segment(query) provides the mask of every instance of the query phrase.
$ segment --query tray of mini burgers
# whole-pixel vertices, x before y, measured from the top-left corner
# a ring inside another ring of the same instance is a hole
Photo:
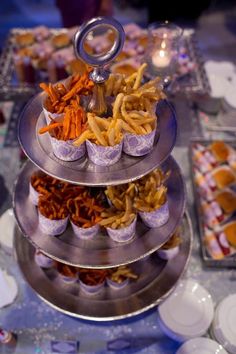
[[[197,209],[203,257],[206,264],[216,266],[235,266],[236,254],[236,146],[235,141],[219,141],[199,140],[192,140],[190,148],[190,157],[192,165],[192,170],[193,184],[195,192],[195,198],[197,205]]]
[[[75,56],[73,44],[73,38],[80,27],[64,28],[49,28],[45,26],[38,26],[33,28],[14,28],[10,31],[2,52],[0,59],[0,81],[5,82],[5,91],[12,91],[16,94],[30,94],[35,93],[38,89],[38,83],[43,80],[49,81],[54,83],[65,78],[69,75],[85,72],[88,66],[80,59]],[[125,43],[122,51],[111,66],[111,71],[126,74],[131,74],[135,72],[140,65],[147,43],[147,31],[134,24],[129,24],[124,26],[126,37]],[[86,50],[90,53],[97,54],[103,51],[109,50],[114,41],[114,34],[111,29],[102,34],[90,33],[89,37],[85,42]]]

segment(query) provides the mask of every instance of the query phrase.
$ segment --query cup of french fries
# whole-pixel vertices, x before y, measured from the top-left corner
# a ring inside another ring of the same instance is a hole
[[[87,113],[87,119],[88,127],[74,143],[75,146],[83,144],[84,141],[86,141],[86,146],[89,159],[96,165],[105,166],[109,166],[116,163],[120,159],[122,151],[123,141],[123,135],[121,129],[121,125],[119,121],[111,117],[109,118],[102,118],[97,116],[93,113]]]
[[[166,260],[172,259],[177,255],[179,251],[179,247],[181,243],[180,231],[178,229],[172,236],[157,252],[158,256],[163,259]]]
[[[121,74],[111,74],[106,84],[106,94],[116,97],[113,106],[113,118],[120,122],[124,138],[123,151],[127,154],[133,156],[142,156],[149,153],[153,147],[156,134],[157,123],[156,106],[159,100],[166,98],[159,85],[159,77],[144,84],[142,84],[143,76],[147,65],[144,63],[138,70],[138,71],[128,77]]]
[[[114,269],[110,269],[108,270],[108,274],[106,280],[107,284],[111,289],[115,290],[119,290],[124,288],[128,285],[130,280],[137,280],[138,276],[127,266],[120,266]]]
[[[82,291],[89,295],[94,295],[100,292],[104,287],[107,274],[107,271],[104,269],[92,269],[80,268],[79,271],[79,281],[80,287]]]
[[[114,207],[109,208],[101,213],[102,220],[100,221],[100,225],[104,227],[111,239],[117,242],[126,242],[131,240],[135,235],[136,226],[137,218],[136,212],[133,210],[132,201],[129,195],[125,195],[125,202],[123,208],[117,209]]]
[[[164,173],[159,169],[157,169],[152,172],[146,176],[145,176],[136,182],[137,194],[134,199],[134,206],[143,222],[149,227],[153,228],[162,226],[168,221],[169,217],[169,210],[167,196],[167,188],[164,184],[169,176],[170,172]]]
[[[38,215],[39,227],[42,232],[48,235],[53,236],[59,235],[63,233],[66,229],[68,221],[68,212],[65,206],[60,204],[56,201],[51,199],[46,196],[40,196],[38,206]]]

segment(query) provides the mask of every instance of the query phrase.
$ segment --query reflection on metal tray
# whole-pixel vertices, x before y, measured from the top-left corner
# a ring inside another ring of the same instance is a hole
[[[206,147],[216,140],[209,140],[198,138],[190,140],[192,141],[189,147],[189,155],[191,172],[192,184],[194,193],[194,197],[197,217],[199,229],[200,240],[202,255],[204,263],[208,266],[217,267],[236,267],[236,254],[230,256],[226,256],[222,259],[213,259],[209,254],[204,243],[204,223],[201,210],[200,198],[194,179],[194,171],[193,154],[193,150],[194,144],[198,143]],[[236,149],[236,144],[235,140],[224,140],[223,141],[231,146]]]
[[[181,225],[181,230],[180,234],[183,240],[179,252],[176,257],[171,260],[163,261],[155,254],[143,260],[137,262],[130,265],[133,271],[139,275],[138,280],[131,282],[126,288],[118,290],[113,290],[106,287],[99,294],[91,296],[84,295],[79,289],[78,284],[69,285],[65,285],[56,277],[56,273],[54,269],[45,270],[41,269],[34,261],[34,255],[35,249],[20,233],[17,228],[15,232],[15,249],[18,262],[21,270],[25,278],[30,285],[45,302],[56,309],[68,315],[85,319],[97,321],[117,320],[137,315],[157,305],[171,292],[186,268],[190,257],[192,240],[192,229],[190,219],[186,214]]]
[[[137,233],[131,241],[126,243],[118,243],[112,240],[106,235],[102,233],[92,240],[79,240],[74,234],[70,226],[62,235],[56,237],[43,234],[38,227],[38,217],[37,208],[33,206],[29,198],[29,186],[30,176],[38,169],[31,162],[27,162],[21,171],[16,184],[13,205],[16,218],[22,232],[33,245],[38,248],[44,253],[55,259],[71,265],[92,268],[99,268],[112,267],[133,262],[157,250],[161,245],[167,241],[176,228],[180,223],[184,212],[186,195],[183,178],[179,167],[173,158],[169,157],[161,168],[165,171],[171,170],[171,174],[167,182],[168,194],[167,194],[170,213],[169,221],[161,227],[150,229],[145,227],[143,223],[139,222],[136,229]]]
[[[157,106],[158,126],[153,149],[149,154],[139,157],[131,157],[122,152],[122,157],[116,164],[107,167],[95,165],[86,156],[74,162],[67,162],[60,160],[53,154],[49,138],[49,134],[39,135],[38,131],[42,126],[46,124],[42,110],[42,104],[45,94],[41,93],[34,97],[27,105],[21,115],[19,123],[19,140],[23,150],[30,160],[46,173],[57,178],[73,183],[92,186],[113,185],[124,183],[138,179],[146,174],[165,161],[170,154],[174,146],[176,138],[177,125],[175,113],[170,104],[165,100],[160,101]]]

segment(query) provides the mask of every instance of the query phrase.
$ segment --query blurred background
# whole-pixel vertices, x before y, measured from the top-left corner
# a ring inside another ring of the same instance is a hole
[[[0,47],[2,47],[5,38],[10,28],[15,27],[32,27],[43,24],[49,27],[67,27],[80,24],[86,17],[91,17],[98,14],[105,15],[112,15],[116,18],[123,24],[133,21],[142,26],[146,26],[147,24],[156,20],[161,21],[165,20],[174,21],[182,25],[195,26],[200,16],[210,21],[209,15],[214,14],[212,21],[216,23],[225,22],[228,27],[232,30],[236,24],[236,0],[209,0],[191,1],[191,5],[189,1],[179,1],[177,7],[166,1],[136,0],[132,0],[128,1],[124,0],[62,0],[1,0],[0,23]],[[81,8],[84,16],[81,18]]]

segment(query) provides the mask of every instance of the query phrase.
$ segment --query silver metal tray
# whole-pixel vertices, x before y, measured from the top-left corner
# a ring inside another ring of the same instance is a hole
[[[174,259],[167,261],[160,260],[156,253],[144,260],[134,263],[130,266],[139,276],[138,280],[129,284],[126,288],[119,290],[112,290],[105,287],[99,295],[87,296],[80,292],[78,284],[65,285],[57,278],[56,270],[42,270],[34,261],[34,247],[23,237],[18,229],[15,230],[15,250],[19,266],[26,280],[43,301],[57,310],[72,316],[95,321],[103,321],[123,319],[139,314],[159,304],[173,289],[186,268],[191,254],[192,234],[192,229],[190,219],[186,214],[181,225],[182,242],[179,253]]]
[[[23,167],[16,182],[13,202],[13,206],[16,218],[22,232],[34,246],[40,249],[44,253],[57,260],[70,265],[92,268],[103,268],[112,267],[133,262],[142,258],[160,248],[162,244],[166,242],[179,224],[182,219],[185,207],[185,198],[186,200],[184,181],[179,167],[173,158],[170,156],[162,166],[163,171],[171,170],[171,175],[167,182],[168,192],[168,200],[170,213],[170,217],[167,223],[161,227],[150,229],[145,226],[142,222],[138,222],[137,229],[137,233],[133,239],[127,243],[118,243],[112,240],[106,235],[101,233],[93,240],[79,240],[74,234],[71,227],[68,227],[66,231],[61,235],[56,237],[49,236],[41,232],[38,226],[38,217],[37,208],[33,205],[29,199],[29,185],[30,177],[37,168],[29,160]]]
[[[60,160],[53,154],[48,133],[39,136],[38,131],[46,123],[42,109],[42,102],[46,95],[42,93],[34,97],[27,105],[20,116],[18,136],[21,146],[28,158],[42,170],[48,174],[60,179],[73,183],[92,186],[111,185],[121,184],[138,179],[146,174],[162,163],[170,154],[175,144],[176,138],[177,124],[174,110],[167,101],[164,100],[159,103],[157,108],[158,122],[158,129],[153,150],[149,154],[142,157],[131,157],[123,153],[121,159],[114,165],[107,167],[99,166],[92,163],[86,156],[74,162],[65,162]]]
[[[194,180],[194,176],[193,153],[193,148],[194,144],[199,143],[206,146],[210,145],[214,140],[209,140],[197,138],[191,140],[191,143],[189,147],[189,155],[191,174],[192,184],[193,188],[195,205],[198,224],[202,257],[205,264],[210,267],[236,267],[236,255],[226,256],[225,258],[217,260],[212,258],[208,253],[204,243],[204,221],[202,216],[200,200],[200,197],[195,184]],[[225,140],[223,141],[236,149],[236,140]]]

